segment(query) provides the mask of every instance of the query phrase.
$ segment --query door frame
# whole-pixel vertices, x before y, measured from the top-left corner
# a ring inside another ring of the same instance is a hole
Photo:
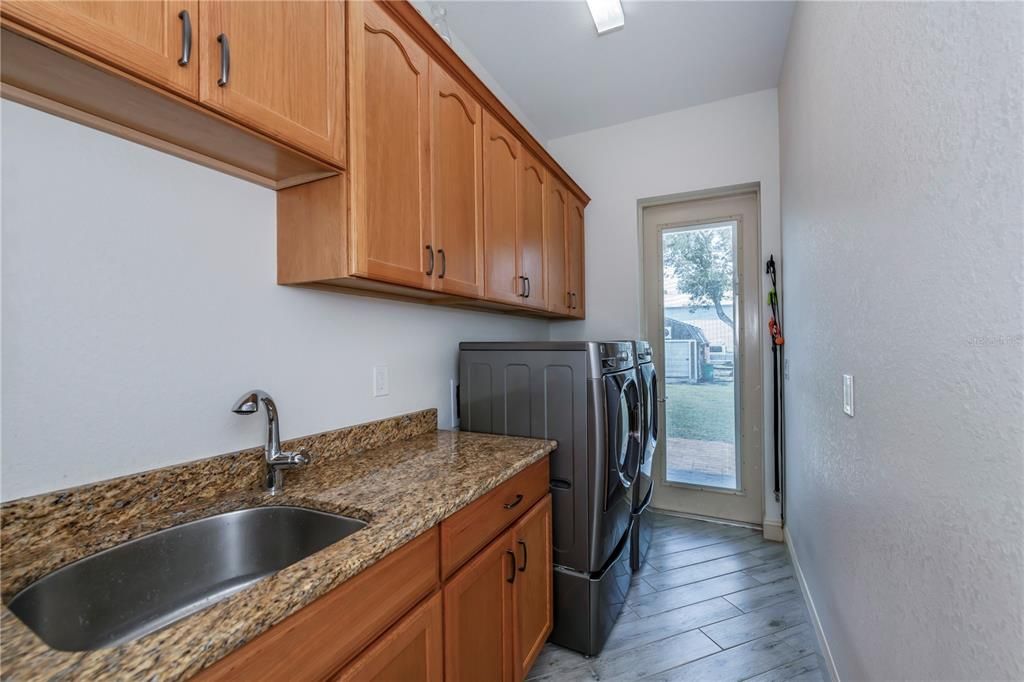
[[[750,277],[756,278],[756,291],[746,296],[741,295],[740,302],[755,295],[754,303],[737,312],[737,317],[744,319],[743,325],[755,331],[744,341],[742,329],[738,327],[737,336],[741,344],[736,373],[736,436],[737,457],[761,454],[755,484],[760,487],[760,504],[756,510],[756,517],[736,518],[720,513],[701,513],[682,509],[665,497],[668,490],[678,491],[667,494],[674,498],[688,490],[704,495],[746,496],[745,485],[751,483],[737,470],[737,482],[741,489],[733,490],[682,483],[667,483],[665,443],[668,423],[662,420],[661,441],[657,449],[654,471],[654,488],[662,490],[661,501],[656,491],[654,499],[655,508],[666,512],[761,527],[766,507],[765,473],[771,466],[767,459],[769,453],[764,443],[765,413],[763,361],[764,345],[761,321],[761,302],[764,297],[764,283],[759,271],[746,273],[746,279],[738,266],[736,276],[742,289],[750,289]],[[637,202],[638,276],[638,308],[640,315],[642,336],[649,337],[650,322],[645,264],[651,249],[660,252],[660,243],[650,243],[644,228],[644,209],[686,202],[722,199],[750,194],[754,195],[756,225],[751,239],[743,239],[741,222],[736,233],[736,263],[743,263],[743,255],[753,248],[758,263],[762,262],[761,236],[762,220],[760,182],[644,199]],[[752,370],[753,386],[745,386],[756,398],[755,414],[743,411],[741,376]],[[662,392],[666,386],[664,375],[664,338],[648,338],[655,350],[656,367],[661,374]],[[680,222],[678,226],[707,224],[738,220],[737,216],[709,215],[707,219]],[[659,402],[657,408],[664,420],[664,402]],[[748,421],[749,433],[744,433],[744,421]]]

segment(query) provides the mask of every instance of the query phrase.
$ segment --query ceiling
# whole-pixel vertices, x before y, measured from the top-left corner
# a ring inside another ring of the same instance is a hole
[[[584,0],[562,1],[469,0],[444,2],[450,31],[466,46],[536,126],[535,133],[545,140],[777,86],[793,8],[793,2],[674,2],[624,0],[625,27],[599,37]]]

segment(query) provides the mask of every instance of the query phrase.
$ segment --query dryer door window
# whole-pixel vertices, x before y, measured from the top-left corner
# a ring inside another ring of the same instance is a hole
[[[625,495],[637,476],[640,463],[641,432],[640,394],[636,382],[632,376],[625,374],[606,377],[606,405],[608,421],[607,486],[606,508],[611,507],[617,500]]]

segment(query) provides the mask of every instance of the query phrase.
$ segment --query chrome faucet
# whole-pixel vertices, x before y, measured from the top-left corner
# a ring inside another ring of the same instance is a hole
[[[282,452],[280,442],[279,417],[276,405],[271,396],[265,392],[257,389],[246,393],[234,404],[232,411],[241,415],[256,414],[262,401],[267,417],[267,436],[265,448],[265,488],[272,496],[284,491],[284,470],[305,466],[311,462],[312,454],[305,449],[292,452]]]

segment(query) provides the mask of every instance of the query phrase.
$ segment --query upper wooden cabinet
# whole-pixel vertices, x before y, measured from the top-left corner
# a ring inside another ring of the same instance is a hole
[[[562,315],[569,315],[571,307],[571,297],[567,266],[567,233],[568,193],[563,184],[551,174],[547,172],[545,181],[544,200],[544,238],[547,249],[546,268],[547,303],[549,311]]]
[[[518,270],[517,220],[520,175],[518,165],[521,154],[519,141],[488,113],[484,118],[483,139],[485,233],[484,242],[485,295],[488,299],[515,304],[521,303],[525,287]]]
[[[483,244],[482,133],[483,123],[480,106],[474,97],[454,80],[441,66],[431,62],[429,69],[431,118],[430,117],[432,210],[432,244],[436,260],[433,270],[433,289],[468,296],[483,295]]]
[[[510,131],[489,115],[485,115],[484,140],[485,268],[485,296],[491,300],[546,310],[546,278],[544,270],[544,169],[535,156],[525,149]]]
[[[342,0],[290,1],[239,1],[201,0],[199,27],[203,76],[200,80],[200,100],[203,104],[270,135],[341,165],[345,163],[345,14]]]
[[[518,200],[517,241],[517,274],[522,277],[525,285],[525,291],[522,302],[527,306],[543,309],[547,309],[547,286],[545,268],[544,210],[545,172],[543,167],[534,155],[524,149],[520,156],[518,166],[519,189]]]
[[[429,60],[426,53],[379,4],[372,2],[348,3],[350,26],[350,68],[351,200],[350,262],[353,275],[420,288],[431,288],[430,279],[439,262],[431,240],[429,136],[430,132]],[[334,220],[345,221],[345,215],[336,215]]]
[[[581,318],[585,317],[585,257],[584,234],[584,206],[576,197],[570,196],[567,212],[566,245],[568,290],[570,295],[569,300],[569,313],[572,317]]]
[[[3,14],[34,28],[45,35],[82,51],[148,81],[195,100],[199,93],[198,23],[199,3],[195,0],[116,0],[94,1],[72,0],[4,0],[2,7]]]

